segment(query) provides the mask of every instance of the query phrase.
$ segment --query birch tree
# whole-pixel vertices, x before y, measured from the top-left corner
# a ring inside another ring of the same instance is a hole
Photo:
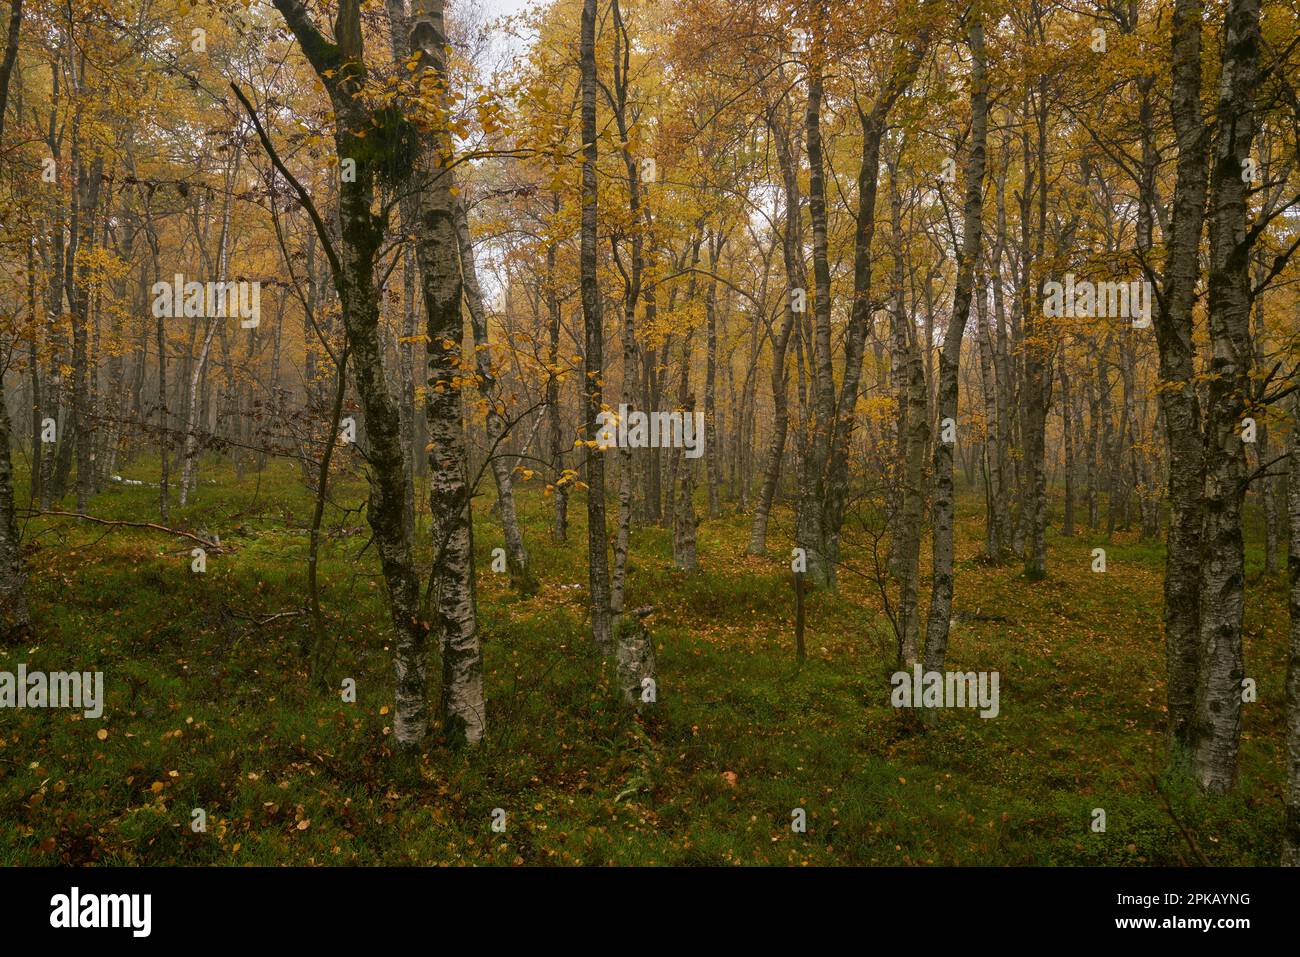
[[[1286,680],[1286,724],[1285,747],[1286,780],[1281,861],[1282,866],[1300,867],[1300,392],[1292,401],[1293,420],[1289,449],[1287,506],[1289,538],[1288,555],[1289,599],[1289,650]]]
[[[443,665],[442,698],[444,734],[474,746],[486,732],[481,649],[478,633],[474,578],[471,506],[461,390],[473,365],[462,357],[462,255],[456,227],[452,143],[447,127],[447,43],[442,0],[415,0],[411,13],[411,51],[416,55],[422,106],[429,112],[415,166],[418,179],[416,251],[427,318],[428,379],[425,394],[429,435],[430,492],[434,535],[434,586]]]
[[[1247,478],[1242,432],[1253,352],[1250,339],[1252,285],[1246,223],[1248,185],[1243,174],[1256,128],[1255,95],[1259,66],[1259,0],[1229,0],[1224,26],[1222,76],[1216,110],[1216,137],[1211,156],[1208,291],[1208,310],[1211,351],[1205,430],[1203,511],[1199,633],[1200,653],[1192,744],[1193,768],[1202,790],[1222,795],[1235,785],[1244,671],[1241,634],[1244,605],[1244,550],[1241,521]]]
[[[945,423],[957,423],[960,352],[974,292],[974,269],[979,258],[983,232],[982,212],[988,113],[987,77],[981,7],[977,2],[967,15],[971,18],[968,39],[971,56],[970,92],[971,120],[970,144],[964,174],[963,230],[957,265],[957,281],[950,320],[940,355],[937,416],[940,424],[940,438],[934,445],[934,498],[932,516],[933,581],[925,648],[925,671],[942,671],[945,661],[953,596],[953,524],[954,520],[953,445],[943,436]]]
[[[31,630],[31,619],[25,592],[26,578],[15,511],[12,459],[11,423],[5,399],[3,381],[0,377],[0,646],[23,639]],[[17,55],[23,14],[22,0],[12,0],[4,56],[0,64],[0,146],[2,148],[10,81]],[[29,257],[29,270],[33,266]]]

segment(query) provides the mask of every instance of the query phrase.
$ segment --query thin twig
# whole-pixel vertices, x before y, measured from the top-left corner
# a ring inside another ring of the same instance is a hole
[[[1190,832],[1176,815],[1168,798],[1160,786],[1158,778],[1152,773],[1151,778],[1153,786],[1159,795],[1168,814],[1175,824],[1184,840],[1195,855],[1202,866],[1211,867],[1211,863],[1206,857]]]

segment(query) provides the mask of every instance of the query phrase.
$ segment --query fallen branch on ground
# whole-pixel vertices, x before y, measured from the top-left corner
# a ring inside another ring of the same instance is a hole
[[[72,511],[27,509],[26,514],[33,517],[37,515],[71,517],[106,526],[150,529],[172,535],[189,539],[198,543],[207,550],[219,553],[233,551],[230,547],[209,540],[190,532],[161,525],[155,523],[105,519],[83,513]]]

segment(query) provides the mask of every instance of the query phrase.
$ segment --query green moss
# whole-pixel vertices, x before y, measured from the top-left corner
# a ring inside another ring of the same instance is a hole
[[[142,530],[82,526],[64,518],[33,519],[26,528],[38,638],[30,646],[0,650],[0,667],[103,669],[106,675],[105,721],[54,711],[0,711],[0,864],[103,863],[265,864],[598,863],[639,864],[1174,864],[1197,859],[1160,796],[1213,864],[1274,864],[1281,830],[1285,591],[1276,578],[1249,584],[1246,671],[1259,682],[1259,701],[1245,707],[1239,792],[1220,801],[1203,798],[1166,765],[1163,733],[1162,548],[1121,532],[1108,544],[1108,574],[1090,572],[1093,536],[1049,537],[1049,580],[1027,583],[1018,566],[981,563],[982,503],[960,501],[951,667],[1001,672],[1001,716],[949,710],[921,729],[887,703],[893,650],[874,584],[843,574],[839,592],[808,597],[808,661],[794,662],[787,511],[774,513],[769,559],[744,558],[749,522],[736,514],[699,525],[701,572],[689,577],[672,569],[670,537],[661,529],[634,529],[628,606],[655,605],[659,708],[639,720],[620,705],[612,665],[598,659],[587,635],[584,507],[574,498],[570,544],[549,542],[549,500],[526,482],[518,490],[522,524],[540,590],[524,598],[489,567],[503,536],[487,503],[476,508],[475,542],[491,743],[469,755],[433,741],[427,753],[400,761],[390,747],[392,679],[385,591],[361,513],[329,508],[321,562],[322,605],[337,653],[327,694],[307,684],[305,562],[311,497],[288,465],[245,476],[205,460],[195,502],[172,513],[173,526],[215,530],[233,551],[209,555],[207,575],[189,572],[189,543]],[[111,485],[90,506],[102,517],[156,521],[157,489]],[[365,501],[364,480],[340,475],[332,500],[355,509]],[[126,476],[156,482],[154,462],[138,461]],[[430,652],[430,705],[437,711],[439,666]],[[420,519],[421,563],[429,562],[427,505]],[[344,677],[356,680],[357,703],[344,703],[338,691]],[[806,809],[807,833],[790,831],[792,808]],[[1106,833],[1090,830],[1093,808],[1106,809]],[[191,812],[206,810],[207,832],[191,831]],[[493,809],[507,811],[506,832],[491,831]]]

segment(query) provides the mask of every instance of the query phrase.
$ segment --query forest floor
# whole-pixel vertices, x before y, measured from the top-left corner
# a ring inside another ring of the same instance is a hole
[[[628,714],[586,636],[585,501],[573,497],[569,545],[548,542],[549,503],[533,481],[521,491],[523,530],[542,588],[522,599],[489,566],[501,536],[487,495],[476,500],[475,538],[490,744],[469,755],[434,743],[419,760],[398,760],[390,747],[392,679],[383,584],[362,511],[328,510],[326,527],[348,532],[325,547],[322,604],[337,651],[329,692],[312,691],[307,680],[306,558],[311,496],[288,465],[236,479],[233,470],[208,464],[194,504],[172,512],[173,527],[216,531],[230,551],[208,554],[206,574],[191,572],[190,540],[45,516],[24,524],[38,637],[30,646],[0,649],[0,670],[103,670],[107,703],[101,720],[61,709],[0,710],[0,864],[1005,864],[1275,864],[1281,837],[1286,606],[1283,578],[1264,578],[1256,521],[1249,542],[1245,658],[1259,698],[1244,708],[1239,790],[1225,799],[1205,800],[1166,767],[1161,606],[1163,547],[1130,534],[1061,536],[1053,513],[1047,581],[1028,583],[1018,563],[996,567],[981,560],[982,502],[972,491],[959,503],[955,611],[948,668],[1000,672],[1000,715],[984,720],[975,710],[943,709],[924,727],[889,703],[894,641],[870,576],[842,574],[839,592],[808,597],[808,660],[794,661],[789,511],[774,513],[767,559],[744,557],[750,520],[734,511],[699,524],[700,571],[689,578],[672,569],[670,533],[657,527],[634,530],[628,607],[654,603],[659,705],[647,718]],[[89,507],[102,518],[157,522],[156,488],[109,485]],[[333,500],[360,509],[364,482],[338,479]],[[125,476],[156,482],[156,463],[138,462]],[[1091,548],[1106,546],[1108,573],[1091,572]],[[430,658],[430,699],[436,714],[439,666]],[[807,833],[792,832],[792,809],[806,809]],[[341,701],[343,678],[356,680],[356,703]],[[1105,833],[1091,830],[1095,807],[1106,811]],[[496,808],[506,811],[504,834],[491,829]],[[193,812],[202,808],[207,830],[192,831]]]

